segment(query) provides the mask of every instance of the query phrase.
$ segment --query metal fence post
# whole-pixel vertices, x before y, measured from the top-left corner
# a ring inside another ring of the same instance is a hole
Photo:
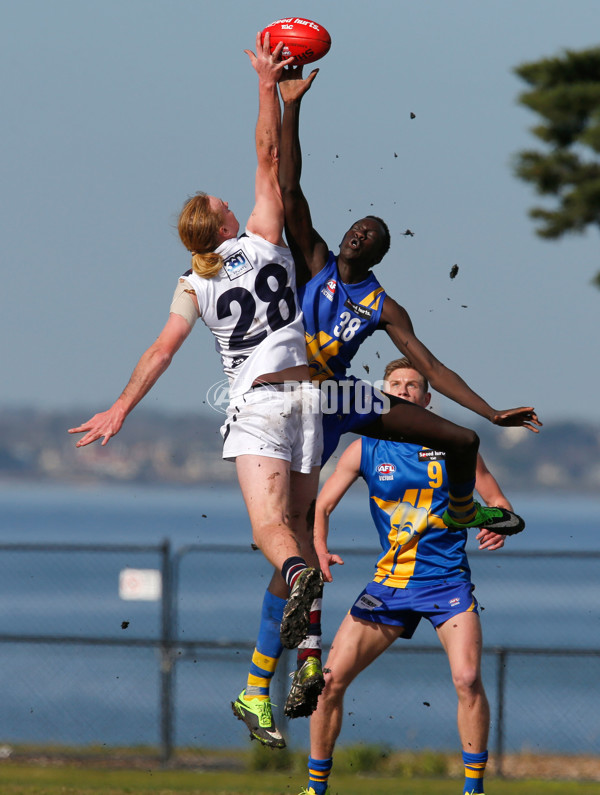
[[[497,775],[503,778],[504,735],[505,694],[506,667],[507,661],[507,650],[501,647],[497,652],[497,717],[496,740]]]
[[[174,672],[173,668],[172,617],[172,608],[173,600],[171,570],[170,542],[167,538],[161,545],[162,590],[161,613],[160,677],[160,707],[161,763],[166,764],[170,761],[173,749],[173,682]]]

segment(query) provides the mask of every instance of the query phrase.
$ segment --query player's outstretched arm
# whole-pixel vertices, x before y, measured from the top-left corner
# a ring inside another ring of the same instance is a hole
[[[521,426],[537,433],[538,427],[542,425],[532,407],[524,407],[500,411],[494,409],[480,396],[472,390],[458,374],[441,363],[433,354],[416,336],[409,316],[405,309],[388,296],[386,296],[381,316],[380,327],[386,331],[398,349],[410,360],[414,367],[428,379],[433,389],[476,413],[495,424],[503,426]]]
[[[191,331],[191,326],[181,315],[171,314],[156,342],[145,351],[135,368],[127,385],[120,396],[107,411],[94,415],[91,419],[81,425],[68,430],[70,434],[85,433],[83,437],[77,441],[76,446],[82,447],[102,438],[101,444],[104,445],[119,432],[126,417],[147,393],[169,366],[174,355]]]
[[[255,183],[255,204],[247,224],[248,230],[277,245],[284,245],[283,236],[284,213],[279,180],[279,162],[281,119],[281,111],[277,84],[285,65],[291,63],[292,58],[282,61],[281,56],[284,42],[279,42],[273,52],[270,51],[270,35],[267,31],[261,44],[261,33],[256,36],[256,55],[250,50],[245,50],[259,78],[259,109],[255,132],[257,163]]]
[[[332,582],[330,567],[334,564],[343,564],[341,557],[329,552],[327,544],[329,528],[329,517],[351,485],[355,482],[360,473],[361,451],[362,447],[360,438],[347,448],[342,455],[333,473],[324,484],[318,496],[315,511],[314,536],[314,543],[325,582]]]
[[[281,148],[280,181],[285,213],[285,226],[287,242],[294,257],[298,286],[304,284],[325,266],[328,256],[328,246],[313,226],[309,205],[301,188],[302,156],[299,133],[299,122],[301,101],[318,73],[318,69],[313,70],[308,77],[303,78],[302,67],[287,68],[279,81],[279,88],[284,105],[281,138]]]

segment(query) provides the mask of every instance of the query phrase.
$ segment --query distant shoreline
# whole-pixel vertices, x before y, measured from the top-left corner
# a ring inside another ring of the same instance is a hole
[[[196,487],[200,485],[235,485],[235,467],[222,459],[222,442],[215,416],[173,414],[141,409],[131,415],[120,433],[104,447],[98,444],[76,449],[74,437],[66,432],[73,420],[73,412],[27,411],[23,409],[0,409],[0,483],[104,485],[108,484]],[[592,495],[600,492],[600,425],[573,421],[546,424],[538,435],[521,428],[502,428],[483,422],[473,425],[480,438],[480,450],[487,464],[507,494],[572,494]],[[329,474],[343,450],[357,436],[347,433],[334,457],[323,471],[323,476]],[[87,416],[85,410],[76,416]]]

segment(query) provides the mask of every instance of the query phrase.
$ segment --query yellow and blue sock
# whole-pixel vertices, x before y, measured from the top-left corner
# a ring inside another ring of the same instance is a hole
[[[245,693],[247,697],[256,698],[263,700],[269,698],[270,684],[283,649],[280,639],[280,626],[286,601],[267,590],[264,597],[261,614],[261,620],[256,647],[253,653]]]
[[[473,493],[475,486],[475,479],[460,484],[454,483],[449,483],[448,504],[448,513],[453,520],[460,523],[465,523],[470,521],[476,516],[476,508],[474,502]]]
[[[323,759],[315,759],[309,756],[308,761],[308,769],[309,773],[308,784],[308,789],[312,788],[316,795],[325,795],[327,789],[329,776],[332,768],[333,758]]]
[[[488,759],[488,750],[480,753],[471,753],[463,751],[462,755],[465,774],[465,779],[463,795],[473,793],[480,794],[484,793],[483,782],[486,766]]]

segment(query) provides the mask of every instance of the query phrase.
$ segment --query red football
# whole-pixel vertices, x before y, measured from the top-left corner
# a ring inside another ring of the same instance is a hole
[[[320,59],[329,51],[331,44],[331,37],[324,27],[310,20],[296,17],[292,17],[277,20],[265,27],[261,34],[261,43],[266,32],[270,33],[271,52],[280,41],[284,41],[284,47],[282,53],[282,58],[286,59],[293,56],[297,65],[311,63]]]

